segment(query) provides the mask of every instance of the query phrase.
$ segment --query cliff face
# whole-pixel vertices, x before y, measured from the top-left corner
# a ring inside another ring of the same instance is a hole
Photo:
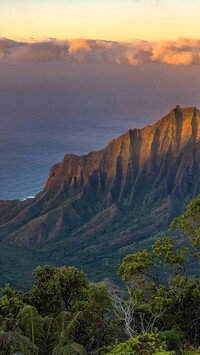
[[[198,160],[198,145],[200,138],[200,116],[199,111],[195,108],[181,109],[177,107],[153,126],[148,126],[140,130],[136,129],[129,131],[120,137],[114,140],[104,149],[98,152],[90,153],[86,156],[67,155],[61,164],[57,164],[51,169],[45,189],[57,192],[61,189],[65,191],[67,199],[83,192],[86,199],[90,196],[90,199],[94,198],[94,204],[96,204],[96,199],[100,199],[104,198],[104,207],[108,206],[122,199],[132,199],[134,194],[138,195],[139,185],[145,181],[145,185],[150,185],[156,187],[164,183],[166,191],[169,195],[179,183],[181,192],[188,193],[191,188],[191,181],[186,183],[186,175],[191,175]]]
[[[131,130],[118,138],[111,141],[104,149],[81,156],[71,154],[65,156],[63,162],[54,165],[51,169],[44,190],[34,198],[23,202],[17,201],[0,201],[0,238],[5,243],[20,245],[34,248],[38,248],[52,240],[69,243],[69,247],[78,241],[84,240],[88,251],[95,245],[106,245],[111,250],[125,245],[138,236],[142,238],[163,228],[167,225],[170,219],[181,212],[183,204],[200,193],[200,111],[195,108],[182,108],[178,106],[154,125],[138,129]],[[99,237],[94,240],[95,235]]]

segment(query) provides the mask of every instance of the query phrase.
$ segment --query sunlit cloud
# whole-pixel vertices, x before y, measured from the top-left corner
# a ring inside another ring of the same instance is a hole
[[[56,40],[55,38],[34,39],[15,41],[8,39],[0,38],[0,61],[8,62],[35,61],[50,61],[63,60],[82,63],[87,62],[104,62],[120,64],[138,65],[144,63],[149,63],[153,62],[169,64],[182,65],[200,64],[200,39],[180,38],[175,41],[147,41],[135,40],[128,42],[122,42],[99,40],[77,39]]]

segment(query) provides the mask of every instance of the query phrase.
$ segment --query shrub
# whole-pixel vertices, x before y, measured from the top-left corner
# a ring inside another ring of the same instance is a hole
[[[161,338],[159,334],[152,333],[150,334],[143,334],[138,336],[134,338],[132,338],[123,343],[117,344],[119,345],[109,347],[109,351],[108,354],[111,355],[140,355],[138,354],[145,355],[171,355],[176,354],[172,351],[166,351],[166,344]]]
[[[181,347],[183,343],[184,335],[182,332],[175,329],[170,329],[172,330],[167,330],[162,332],[161,334],[161,338],[166,341],[167,347],[170,350],[180,350]]]

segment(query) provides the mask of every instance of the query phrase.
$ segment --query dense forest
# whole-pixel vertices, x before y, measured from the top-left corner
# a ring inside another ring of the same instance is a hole
[[[200,283],[199,272],[200,250],[200,196],[188,205],[185,213],[173,221],[170,228],[173,232],[174,237],[165,237],[156,241],[151,248],[127,255],[123,260],[117,273],[122,277],[124,287],[119,288],[111,283],[106,284],[89,282],[85,273],[74,267],[54,267],[49,265],[37,267],[34,272],[35,281],[32,288],[27,293],[11,288],[8,284],[3,288],[0,300],[0,355],[22,354],[27,355],[50,355],[113,354],[179,355],[200,354]]]

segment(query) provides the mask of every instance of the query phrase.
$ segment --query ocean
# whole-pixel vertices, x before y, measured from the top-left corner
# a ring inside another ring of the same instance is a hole
[[[163,65],[147,65],[136,66],[105,64],[59,63],[52,62],[48,63],[26,63],[0,64],[0,199],[23,199],[33,196],[43,188],[50,168],[55,163],[61,161],[66,153],[83,154],[103,148],[111,139],[115,138],[129,129],[140,128],[147,124],[151,124],[167,113],[178,104],[185,106],[198,106],[200,86],[200,75],[198,66],[182,67],[168,66],[163,71]]]
[[[80,154],[85,154],[91,151],[99,149],[103,147],[113,138],[121,134],[125,129],[125,127],[100,124],[103,118],[99,117],[99,125],[95,127],[85,125],[71,124],[71,117],[65,117],[60,119],[52,120],[50,125],[45,127],[35,122],[35,119],[29,115],[28,122],[21,125],[20,118],[18,121],[15,115],[15,124],[10,125],[4,122],[4,127],[1,131],[0,152],[0,165],[1,169],[0,180],[0,199],[24,199],[28,197],[33,196],[42,189],[48,176],[48,171],[53,164],[62,160],[65,154],[69,153]],[[81,120],[85,116],[82,113]],[[81,118],[76,116],[77,119]]]

